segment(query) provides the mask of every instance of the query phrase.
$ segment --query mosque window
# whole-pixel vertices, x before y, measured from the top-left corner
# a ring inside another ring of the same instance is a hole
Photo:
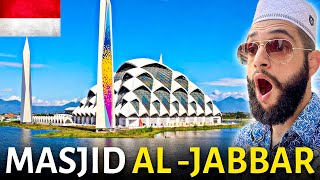
[[[139,112],[139,102],[136,98],[135,100],[131,101],[131,103],[135,109],[138,114]]]
[[[164,86],[170,90],[171,89],[172,75],[172,71],[165,67],[159,64],[152,64],[142,67],[144,69],[151,73],[157,80],[161,82]]]
[[[116,73],[114,78],[114,82],[115,82],[122,79],[126,72],[127,71],[130,69],[137,67],[131,64],[126,63],[124,64],[120,67]]]
[[[158,112],[159,114],[160,112],[160,102],[157,100],[153,102],[153,104],[155,108]]]
[[[170,99],[170,94],[166,89],[162,87],[162,88],[159,89],[154,92],[154,93],[158,98],[159,99],[160,99],[162,104],[164,105],[168,112],[170,112],[170,103],[169,105]]]
[[[183,76],[180,76],[175,79],[175,81],[181,85],[187,92],[188,90],[188,83],[187,79]]]
[[[175,108],[177,111],[178,113],[179,111],[179,103],[176,101],[175,101],[172,103]]]
[[[122,102],[121,106],[124,106],[127,102],[127,101],[123,99]]]
[[[116,106],[120,104],[122,99],[123,99],[123,96],[130,91],[125,87],[123,85],[119,91],[118,96],[118,98],[116,102]]]
[[[138,78],[140,80],[151,90],[153,85],[153,81],[152,77],[148,74],[146,73],[144,73],[140,75],[136,78]]]
[[[197,110],[196,103],[194,101],[190,103],[190,104],[196,112]]]
[[[212,112],[213,110],[213,106],[212,102],[208,102],[207,104],[208,106],[211,110]]]
[[[147,109],[148,113],[150,112],[150,104],[151,94],[150,92],[146,87],[142,86],[138,88],[139,89],[134,90],[134,92],[140,100],[146,109]]]
[[[123,80],[122,83],[123,83],[128,80],[132,78],[133,76],[127,73],[123,76]]]
[[[90,99],[95,96],[94,92],[90,90],[88,94],[88,99]]]
[[[203,110],[205,110],[204,98],[204,94],[198,89],[194,90],[192,93],[191,91],[191,96],[193,97]]]
[[[187,101],[188,103],[188,97],[186,92],[181,88],[179,89],[174,92],[173,93],[174,97],[175,96],[185,109],[187,112],[188,110],[188,106]]]

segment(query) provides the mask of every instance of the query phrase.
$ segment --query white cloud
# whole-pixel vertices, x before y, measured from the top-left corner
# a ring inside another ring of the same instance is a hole
[[[5,57],[14,58],[18,56],[15,55],[3,53],[0,53],[0,57]]]
[[[214,92],[208,96],[213,100],[216,101],[220,101],[228,97],[232,97],[238,99],[238,98],[242,98],[246,100],[250,99],[248,97],[248,93],[246,92],[240,92],[242,91],[236,92],[222,92],[218,90],[214,90]]]
[[[21,101],[21,98],[18,96],[11,96],[8,98],[3,100],[8,101],[16,100]]]
[[[47,100],[38,99],[34,96],[32,96],[32,105],[39,106],[49,106],[52,104]]]
[[[72,101],[68,100],[55,100],[53,103],[54,106],[61,106],[66,104]]]
[[[32,98],[32,104],[35,106],[61,106],[71,102],[76,102],[80,100],[80,98],[75,98],[71,100],[55,100],[51,101],[39,99],[34,96]]]
[[[8,67],[22,68],[22,63],[11,62],[1,61],[0,62],[0,68],[1,66]],[[42,64],[31,64],[31,67],[34,68],[42,68],[47,67],[46,65]]]
[[[10,67],[14,67],[21,68],[22,66],[22,64],[21,63],[9,62],[2,62],[4,61],[0,62],[0,68],[1,66]]]
[[[0,92],[12,92],[14,90],[10,88],[5,88],[7,89],[0,89]]]
[[[31,64],[31,67],[34,68],[42,68],[47,67],[47,65],[41,64]]]
[[[202,84],[213,86],[225,86],[232,87],[241,86],[245,86],[247,82],[247,80],[245,79],[228,78],[224,78],[216,81],[208,82],[199,83]]]
[[[35,96],[32,96],[32,105],[35,106],[61,106],[71,102],[76,102],[80,101],[80,98],[75,98],[71,100],[55,100],[51,101],[47,100],[39,99]],[[21,101],[21,97],[17,96],[14,96],[14,95],[7,98],[3,100],[8,101],[16,100]]]
[[[70,101],[71,102],[78,102],[82,99],[79,97],[77,98],[75,98]]]

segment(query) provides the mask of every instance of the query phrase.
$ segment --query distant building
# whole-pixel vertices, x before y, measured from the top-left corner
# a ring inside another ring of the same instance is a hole
[[[2,117],[5,117],[3,118],[9,121],[13,121],[21,119],[20,118],[20,116],[12,113],[7,113],[9,114],[6,114]]]
[[[33,123],[44,124],[57,125],[61,126],[68,125],[73,125],[72,116],[73,115],[67,114],[53,114],[55,115],[37,116],[32,116],[32,121]]]
[[[3,116],[7,119],[17,119],[17,115],[10,113],[6,114]]]
[[[221,123],[221,111],[214,105],[212,101],[202,90],[189,80],[186,76],[179,72],[173,70],[163,64],[153,60],[144,58],[129,60],[121,65],[115,74],[114,79],[114,109],[117,126],[131,127],[148,126],[177,126],[200,125],[212,125],[216,123]],[[72,113],[74,122],[80,124],[96,124],[96,100],[97,86],[93,86],[89,91],[87,96],[81,101],[79,106]]]

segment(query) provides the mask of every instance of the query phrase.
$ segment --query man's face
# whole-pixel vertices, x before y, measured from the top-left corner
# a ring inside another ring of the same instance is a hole
[[[293,115],[301,101],[305,92],[309,78],[308,65],[307,61],[305,58],[303,50],[293,50],[293,58],[286,64],[279,64],[271,60],[262,44],[251,61],[248,61],[247,69],[248,89],[250,101],[250,105],[253,116],[259,121],[265,124],[275,125],[280,123],[284,123],[287,119]],[[304,48],[298,32],[297,27],[286,21],[276,20],[269,20],[255,23],[249,31],[247,42],[256,42],[275,39],[285,39],[290,41],[293,47]]]

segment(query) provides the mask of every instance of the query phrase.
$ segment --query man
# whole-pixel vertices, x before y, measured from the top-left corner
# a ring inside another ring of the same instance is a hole
[[[256,121],[242,128],[235,139],[234,145],[244,148],[248,153],[251,147],[263,147],[267,149],[269,153],[269,159],[273,159],[278,147],[285,147],[288,155],[291,167],[294,172],[295,166],[295,147],[309,147],[317,154],[320,148],[320,101],[317,95],[311,91],[311,77],[316,74],[319,67],[320,57],[320,52],[315,50],[317,18],[315,10],[304,0],[259,0],[252,25],[250,29],[245,43],[240,45],[237,54],[241,63],[247,65],[247,76],[249,100],[251,112]]]

